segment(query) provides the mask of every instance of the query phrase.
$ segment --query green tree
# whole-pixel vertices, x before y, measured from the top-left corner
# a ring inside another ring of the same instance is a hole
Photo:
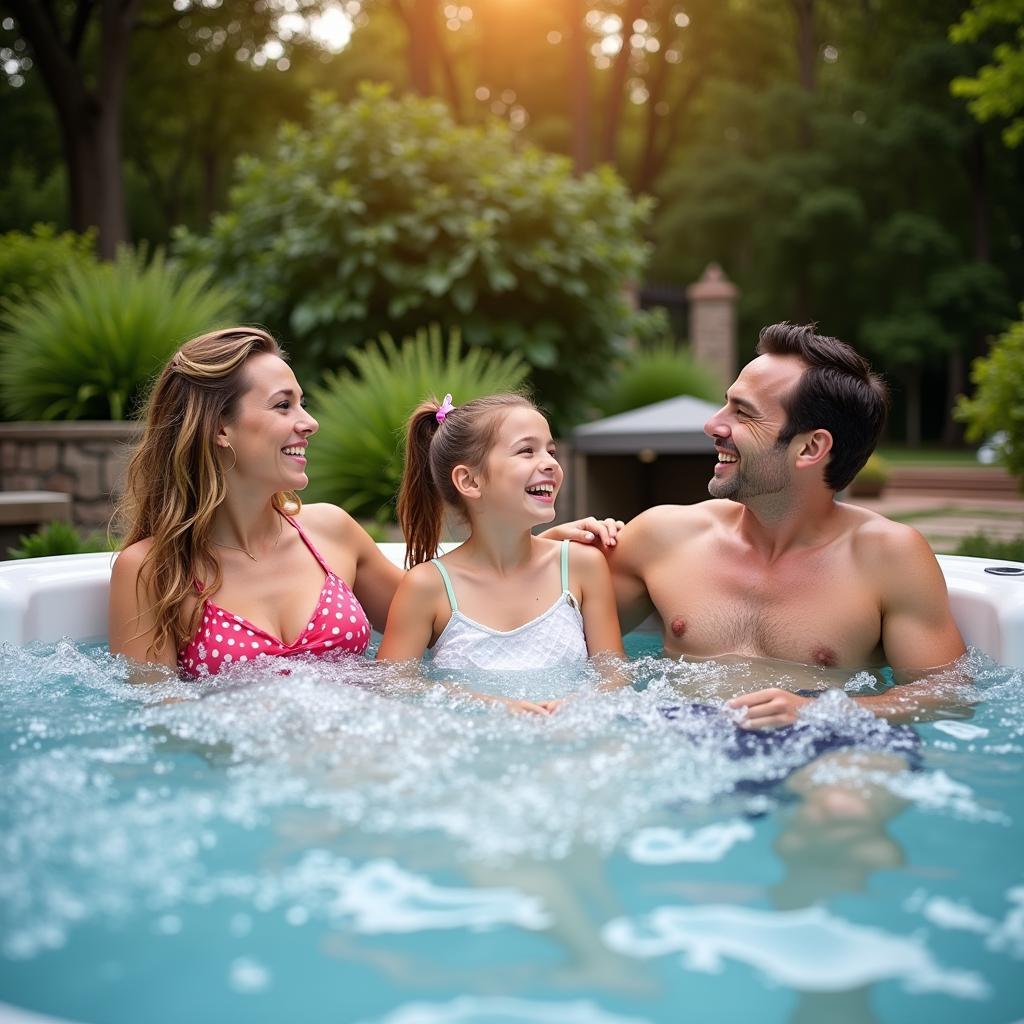
[[[342,107],[324,98],[316,103],[310,128],[286,127],[268,158],[242,160],[228,211],[216,219],[209,237],[181,234],[177,248],[194,265],[207,266],[242,295],[247,316],[268,324],[286,340],[300,365],[309,370],[340,365],[348,349],[381,332],[404,333],[427,321],[460,328],[467,345],[520,354],[530,366],[538,397],[564,418],[585,399],[587,388],[602,378],[619,342],[635,325],[625,288],[639,277],[647,252],[639,232],[648,215],[649,203],[631,199],[623,183],[608,167],[576,179],[567,160],[518,145],[508,127],[494,122],[480,127],[456,126],[441,102],[416,98],[390,99],[383,88],[367,87],[356,101]]]
[[[969,99],[968,108],[980,122],[1009,118],[1010,122],[1003,131],[1003,138],[1007,146],[1016,147],[1024,140],[1024,69],[1024,0],[972,0],[970,7],[950,30],[950,38],[957,43],[973,43],[983,41],[998,33],[1010,36],[992,46],[991,62],[986,64],[973,76],[961,75],[952,81],[952,90],[955,95]]]
[[[999,460],[1013,473],[1020,477],[1024,490],[1024,319],[1017,321],[996,341],[988,355],[973,362],[971,377],[976,389],[973,398],[961,397],[956,414],[968,424],[967,436],[975,442],[994,435],[1000,435]]]
[[[949,93],[948,81],[972,66],[972,54],[946,39],[950,15],[959,5],[909,2],[838,19],[839,4],[817,3],[820,58],[812,89],[798,80],[797,63],[784,60],[788,40],[777,33],[774,67],[763,81],[729,72],[705,85],[701,115],[658,189],[664,199],[656,229],[655,274],[693,280],[710,258],[719,261],[742,289],[741,326],[748,346],[762,324],[785,319],[811,320],[867,351],[892,382],[898,398],[894,424],[909,440],[944,429],[956,394],[964,388],[966,364],[1005,323],[1024,270],[1013,227],[1024,214],[1013,159],[1006,159],[994,130],[980,128]]]
[[[4,58],[4,72],[18,85],[38,77],[45,91],[59,143],[68,191],[71,227],[79,231],[96,228],[100,253],[109,259],[129,236],[125,194],[124,114],[140,66],[131,62],[132,49],[149,36],[157,67],[168,68],[183,55],[193,67],[216,53],[226,53],[241,64],[257,62],[269,42],[285,61],[292,42],[280,31],[281,8],[272,3],[253,3],[245,0],[83,0],[0,0],[0,11],[9,14],[0,24],[5,39],[11,37],[10,56]],[[312,16],[323,7],[323,0],[291,0],[289,10]],[[231,95],[231,89],[207,93],[206,112]],[[161,121],[148,110],[147,132]],[[202,140],[203,124],[197,124],[193,139]],[[186,55],[179,54],[183,38],[190,44]],[[7,64],[19,70],[7,73]]]

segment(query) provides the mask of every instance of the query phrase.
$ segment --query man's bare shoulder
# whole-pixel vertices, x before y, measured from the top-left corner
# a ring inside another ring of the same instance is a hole
[[[911,526],[891,520],[880,514],[858,506],[846,505],[844,510],[848,519],[855,560],[861,565],[874,571],[879,570],[902,572],[909,568],[926,565],[930,568],[937,565],[932,549],[921,533]]]
[[[646,510],[631,520],[620,533],[620,538],[624,539],[633,536],[655,539],[670,536],[677,542],[682,538],[710,529],[735,517],[738,507],[733,502],[717,499],[712,499],[692,505],[659,505]]]
[[[652,507],[634,518],[619,532],[616,546],[608,553],[609,563],[614,574],[644,578],[649,570],[662,562],[666,555],[683,551],[729,521],[734,503],[721,500],[710,500],[692,505],[665,505]]]

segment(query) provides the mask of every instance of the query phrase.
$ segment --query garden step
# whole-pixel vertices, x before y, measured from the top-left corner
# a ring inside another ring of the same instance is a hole
[[[71,499],[67,493],[54,491],[10,491],[0,493],[0,525],[12,525],[37,527],[56,520],[69,521],[71,511]]]
[[[964,467],[893,467],[885,488],[887,494],[931,494],[964,497],[1017,499],[1022,495],[1019,482],[1002,467]]]
[[[53,521],[70,521],[72,508],[70,496],[66,493],[54,491],[0,491],[0,561],[8,558],[8,548],[16,545],[22,535],[32,534]]]

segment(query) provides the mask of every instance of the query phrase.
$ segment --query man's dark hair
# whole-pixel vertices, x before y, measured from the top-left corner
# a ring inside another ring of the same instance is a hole
[[[885,422],[889,402],[886,384],[871,369],[867,361],[849,345],[835,338],[816,334],[813,325],[798,325],[785,322],[762,328],[757,347],[757,354],[794,355],[808,365],[798,382],[782,400],[788,419],[778,438],[778,444],[786,444],[797,434],[818,429],[828,430],[834,441],[825,471],[825,483],[836,492],[845,488],[863,466],[874,449]]]

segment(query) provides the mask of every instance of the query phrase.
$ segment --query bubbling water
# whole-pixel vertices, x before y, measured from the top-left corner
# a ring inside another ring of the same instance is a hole
[[[53,648],[0,649],[0,756],[5,782],[0,808],[0,954],[21,962],[61,948],[76,928],[145,913],[151,934],[176,937],[195,908],[230,904],[232,935],[248,935],[254,916],[274,911],[295,928],[313,920],[363,935],[506,928],[538,933],[552,927],[554,907],[541,888],[512,884],[531,865],[553,869],[615,854],[641,871],[663,866],[715,864],[757,842],[757,822],[797,792],[841,786],[879,790],[925,814],[1004,831],[1016,823],[1010,811],[978,797],[949,760],[968,749],[991,759],[1024,751],[1024,679],[973,652],[935,681],[960,716],[929,727],[924,764],[906,735],[852,702],[851,692],[878,692],[883,684],[873,674],[819,677],[836,685],[808,707],[783,743],[750,743],[724,698],[768,685],[806,685],[802,668],[737,659],[691,663],[641,656],[626,666],[633,685],[606,692],[596,667],[559,680],[515,672],[470,683],[515,698],[565,697],[551,717],[516,714],[439,681],[410,680],[407,669],[350,658],[333,661],[264,659],[194,683],[173,677],[135,686],[124,660],[62,642]],[[707,964],[737,956],[788,985],[807,950],[741,942],[738,933],[794,927],[798,936],[839,936],[851,948],[868,949],[878,936],[823,913],[791,918],[712,907],[692,912],[677,908],[608,920],[602,940],[607,948],[643,960],[661,949]],[[1002,919],[922,891],[906,911],[977,935],[1005,955],[1024,956],[1018,910]],[[986,989],[972,973],[951,974],[913,943],[897,944],[901,955],[887,967],[871,957],[864,979],[901,978],[926,990],[979,999]],[[235,993],[258,993],[273,986],[271,969],[252,956],[233,959],[228,982]],[[857,756],[825,758],[837,735]],[[578,1004],[579,1020],[616,1019]],[[983,712],[970,722],[961,720],[981,697]]]

